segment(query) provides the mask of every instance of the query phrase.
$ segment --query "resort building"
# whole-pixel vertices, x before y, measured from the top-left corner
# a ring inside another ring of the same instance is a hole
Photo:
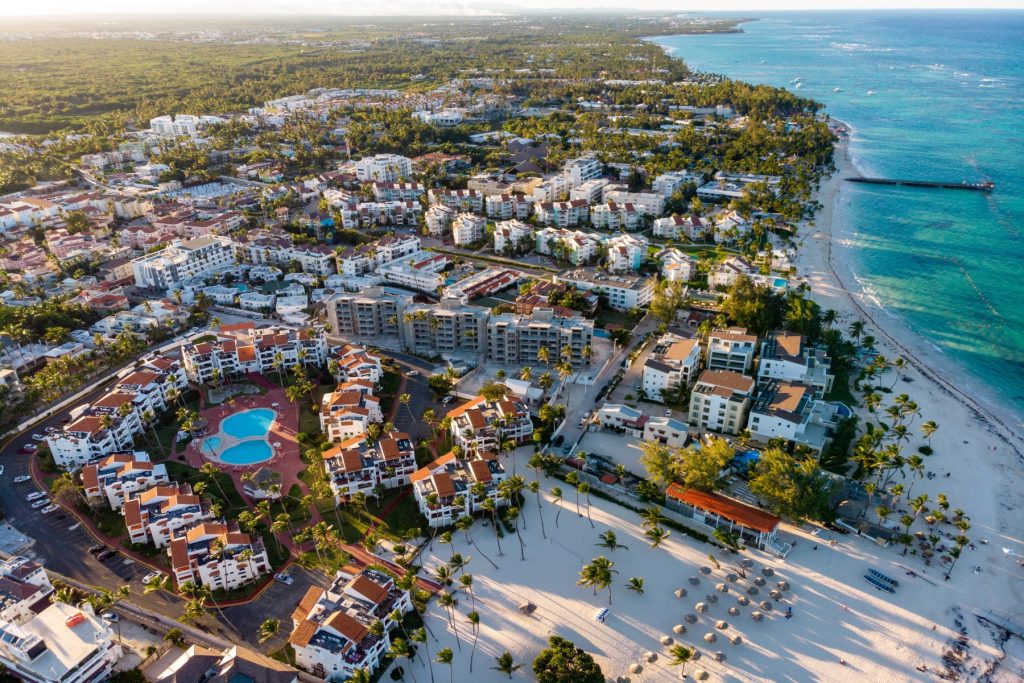
[[[348,681],[358,670],[365,669],[372,674],[384,661],[384,657],[391,647],[391,631],[399,625],[390,616],[396,611],[403,615],[413,608],[409,592],[398,589],[390,576],[376,570],[346,567],[338,572],[328,589],[311,586],[292,614],[293,628],[289,641],[295,653],[296,665],[319,678],[332,681]],[[371,634],[371,626],[378,620],[384,625],[383,634]]]
[[[334,391],[324,394],[319,413],[321,430],[331,442],[342,441],[364,434],[371,423],[382,423],[384,419],[380,406],[380,400],[373,393],[375,385],[365,380],[356,380],[341,383]]]
[[[489,498],[498,507],[508,505],[508,500],[500,495],[498,485],[506,478],[506,472],[494,452],[476,452],[467,459],[458,459],[452,451],[414,472],[411,477],[414,495],[421,511],[431,527],[452,526],[459,518],[484,510],[483,503]]]
[[[601,241],[597,235],[583,232],[552,228],[548,227],[535,232],[535,249],[537,253],[551,256],[556,259],[566,261],[574,265],[583,265],[596,259],[601,247]]]
[[[575,270],[563,272],[555,276],[558,281],[606,298],[609,307],[618,311],[625,311],[647,305],[653,296],[655,280],[646,276],[621,274],[617,275],[602,273],[593,269],[580,268]]]
[[[663,195],[650,192],[629,192],[619,185],[609,185],[604,188],[602,200],[607,203],[613,203],[619,205],[630,205],[639,215],[656,217],[661,215],[664,211],[666,199]]]
[[[648,243],[645,237],[637,235],[618,234],[607,239],[604,244],[606,255],[606,268],[609,273],[629,273],[638,271],[646,260]]]
[[[697,274],[697,264],[695,259],[675,248],[666,248],[657,253],[655,258],[660,263],[660,273],[662,278],[670,282],[677,282],[686,283],[693,280]]]
[[[221,326],[216,341],[185,344],[182,348],[184,367],[189,380],[196,383],[208,383],[215,375],[223,379],[254,373],[286,372],[300,363],[308,367],[321,367],[327,362],[327,348],[326,335],[322,327],[312,327],[300,330],[272,327],[257,328],[253,322]]]
[[[321,276],[328,276],[336,271],[335,251],[327,244],[294,244],[290,239],[268,236],[248,242],[245,246],[245,251],[250,263],[257,266],[272,266],[287,269],[296,264],[306,273]]]
[[[820,399],[831,390],[834,377],[830,373],[831,361],[824,349],[807,346],[803,336],[780,331],[770,334],[762,344],[757,376],[759,384],[771,379],[807,384],[814,388],[814,397]]]
[[[412,164],[411,159],[395,154],[381,154],[364,158],[356,162],[355,166],[357,179],[364,182],[398,182],[412,176]]]
[[[685,216],[674,214],[672,216],[655,219],[653,226],[653,235],[664,239],[677,240],[687,240],[691,242],[703,242],[707,233],[707,227],[701,217],[695,215]]]
[[[713,266],[708,274],[708,283],[710,288],[729,288],[738,281],[740,277],[757,274],[758,268],[739,256],[731,256],[724,261]]]
[[[702,373],[691,393],[689,408],[689,423],[704,431],[716,431],[728,434],[736,434],[745,428],[746,412],[752,400],[754,388],[754,380],[744,375],[730,371],[708,370]]]
[[[473,245],[481,242],[485,239],[486,218],[470,213],[460,213],[452,225],[452,233],[454,245],[461,246]]]
[[[459,213],[456,209],[440,205],[432,205],[426,212],[424,218],[428,233],[432,236],[436,237],[440,237],[448,233],[450,227]]]
[[[709,336],[707,346],[706,366],[710,370],[726,370],[741,373],[745,373],[751,370],[754,354],[756,350],[758,338],[754,335],[747,334],[746,328],[735,328],[720,329],[712,331]]]
[[[324,300],[329,328],[332,333],[351,340],[381,340],[389,338],[398,339],[400,334],[400,323],[405,309],[413,304],[413,295],[409,293],[381,287],[369,287],[357,294],[338,293]]]
[[[626,230],[633,231],[639,227],[641,214],[631,203],[619,204],[612,201],[594,206],[590,209],[590,219],[594,228],[612,231]]]
[[[128,499],[122,509],[130,539],[134,543],[145,543],[150,542],[158,548],[167,546],[178,531],[212,518],[212,514],[205,500],[193,494],[188,484],[178,484],[153,487]]]
[[[489,401],[482,396],[478,396],[465,404],[449,412],[447,417],[451,418],[451,432],[454,442],[462,448],[464,453],[498,452],[504,442],[509,441],[518,446],[531,440],[533,432],[533,426],[527,406],[516,400],[506,398],[496,401]]]
[[[532,202],[521,194],[495,194],[486,196],[485,202],[487,218],[499,220],[508,220],[512,219],[525,220],[529,217],[532,209]]]
[[[478,297],[487,296],[509,288],[519,282],[525,276],[522,272],[506,268],[489,267],[445,287],[443,291],[443,297],[454,297],[467,301]]]
[[[509,255],[522,254],[533,249],[535,245],[535,232],[533,227],[516,219],[500,221],[496,226],[493,237],[493,248],[496,254]]]
[[[559,202],[541,202],[535,205],[535,217],[539,223],[562,229],[575,227],[586,222],[588,218],[589,204],[583,200],[571,200]]]
[[[397,183],[393,182],[374,182],[373,187],[374,199],[379,202],[417,200],[426,192],[421,184],[414,182]]]
[[[790,549],[789,544],[780,543],[777,536],[780,519],[768,512],[714,492],[705,492],[685,488],[673,482],[666,491],[666,507],[697,523],[714,530],[719,529],[726,533],[734,533],[738,535],[738,542],[744,545],[768,551],[783,557]]]
[[[11,556],[0,563],[0,622],[20,624],[32,619],[34,615],[47,605],[54,589],[42,565],[21,556]]]
[[[127,499],[152,487],[169,483],[166,467],[163,463],[153,464],[145,451],[115,453],[108,456],[97,463],[84,466],[81,471],[81,479],[86,497],[90,499],[105,499],[112,510],[121,510]]]
[[[770,380],[761,387],[751,408],[747,427],[753,439],[764,442],[775,438],[806,446],[820,453],[829,441],[832,431],[838,424],[838,407],[814,399],[815,388],[807,384]]]
[[[440,205],[455,209],[462,212],[483,213],[484,198],[483,194],[471,189],[460,190],[432,189],[428,193],[428,200],[431,205]]]
[[[338,271],[342,276],[353,277],[363,275],[393,261],[407,257],[421,251],[422,244],[419,238],[414,236],[388,236],[371,243],[346,248],[337,254]]]
[[[138,258],[131,262],[136,286],[142,289],[165,291],[177,288],[186,280],[208,277],[221,269],[237,265],[235,244],[229,237],[210,235],[184,241],[175,240],[164,249]]]
[[[486,325],[489,314],[488,309],[467,305],[464,297],[444,296],[438,304],[415,304],[406,308],[401,317],[402,340],[405,348],[419,354],[447,356],[460,355],[478,356],[486,349]]]
[[[593,178],[582,183],[572,188],[569,193],[569,200],[581,200],[585,201],[589,204],[600,204],[603,193],[604,187],[609,184],[609,180],[602,178]]]
[[[657,176],[652,183],[652,191],[667,198],[671,197],[687,183],[693,183],[695,186],[703,184],[703,175],[689,171],[670,171]]]
[[[361,380],[370,383],[375,387],[379,385],[383,372],[380,357],[369,353],[364,347],[351,344],[347,344],[333,351],[334,357],[328,363],[329,369],[338,383]]]
[[[0,620],[0,665],[18,680],[36,683],[85,683],[108,680],[113,673],[113,667],[122,655],[122,650],[116,641],[112,628],[106,621],[97,617],[89,606],[74,607],[60,602],[53,602],[28,618],[15,621]]]
[[[643,441],[657,441],[671,448],[681,448],[685,446],[689,438],[688,424],[672,417],[662,416],[652,416],[645,423],[643,429]]]
[[[70,470],[76,470],[89,463],[117,451],[130,450],[134,444],[134,433],[127,427],[127,423],[121,418],[102,417],[95,415],[83,415],[68,424],[62,429],[47,436],[46,441],[56,464],[61,467]]]
[[[216,590],[229,591],[256,580],[262,575],[271,572],[270,562],[262,541],[225,524],[216,522],[205,522],[196,525],[177,535],[171,542],[169,550],[172,572],[178,587],[188,581]]]
[[[376,487],[393,488],[410,484],[410,477],[416,470],[415,447],[408,434],[401,432],[391,432],[374,442],[365,433],[346,440],[323,452],[323,462],[337,504],[340,505],[350,500],[355,493],[361,492],[369,496],[374,495]]]
[[[666,397],[673,399],[678,398],[683,390],[688,389],[695,379],[700,368],[701,350],[698,339],[688,339],[669,333],[660,338],[645,362],[642,373],[642,387],[645,395],[648,399],[665,401]]]
[[[378,268],[378,272],[386,283],[414,290],[436,294],[445,282],[442,273],[450,261],[446,255],[423,250],[382,265]]]
[[[504,314],[493,316],[487,321],[487,356],[491,362],[503,365],[542,364],[541,349],[546,349],[549,364],[563,359],[578,367],[589,363],[593,333],[593,321],[580,317],[557,317],[550,308],[533,308],[531,315]]]

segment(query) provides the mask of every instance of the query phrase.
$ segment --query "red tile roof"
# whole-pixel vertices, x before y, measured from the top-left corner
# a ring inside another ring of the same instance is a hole
[[[712,512],[746,527],[762,532],[769,533],[777,527],[780,522],[779,518],[772,514],[719,494],[687,489],[673,482],[666,491],[667,496],[693,506]]]

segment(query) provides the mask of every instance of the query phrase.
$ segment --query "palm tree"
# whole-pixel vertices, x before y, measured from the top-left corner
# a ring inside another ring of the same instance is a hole
[[[569,472],[566,476],[565,480],[569,485],[573,486],[576,492],[576,506],[578,517],[583,517],[579,504],[580,484],[580,479],[576,472]]]
[[[608,530],[599,534],[600,542],[595,545],[597,545],[613,551],[619,548],[628,549],[628,547],[618,543],[616,534],[612,530]]]
[[[639,595],[642,595],[644,592],[644,579],[641,577],[633,577],[628,580],[626,585],[627,589],[635,592]]]
[[[402,659],[408,659],[411,661],[413,658],[413,652],[406,640],[402,638],[396,638],[391,642],[391,646],[389,650],[389,655],[393,660]],[[415,683],[415,677],[410,668],[410,673],[412,674],[414,683]]]
[[[502,558],[503,554],[501,549],[500,540],[500,531],[498,527],[497,514],[497,508],[494,500],[490,498],[486,498],[481,505],[482,509],[490,513],[495,532],[496,541],[498,549],[498,556]]]
[[[609,605],[612,601],[611,588],[613,578],[613,574],[618,574],[617,570],[613,569],[614,563],[602,556],[593,560],[582,568],[577,585],[591,587],[596,595],[598,589],[607,589],[609,597]]]
[[[510,652],[506,651],[501,655],[496,658],[497,666],[493,667],[492,668],[508,675],[509,679],[511,679],[513,674],[520,669],[524,665],[515,663],[513,657]]]
[[[446,609],[446,615],[448,619],[448,623],[452,626],[454,634],[456,638],[457,647],[461,650],[461,645],[457,630],[457,624],[455,618],[455,600],[452,594],[448,592],[442,592],[438,598],[438,604]]]
[[[275,618],[267,618],[260,626],[258,632],[258,642],[262,644],[274,637],[278,632],[280,628],[280,620]]]
[[[432,666],[433,660],[430,656],[428,639],[426,629],[422,627],[415,630],[410,636],[413,641],[417,643],[422,643],[426,652],[425,660],[427,661],[432,683],[434,683],[434,674]]]
[[[538,505],[538,514],[540,519],[542,531],[542,538],[547,539],[545,527],[540,496],[540,486],[537,480],[528,483],[527,487],[531,492],[535,493]]]
[[[681,644],[675,644],[669,648],[669,663],[674,666],[679,666],[685,669],[685,664],[693,657],[693,650],[688,648]],[[682,668],[680,673],[682,674]]]
[[[435,657],[435,661],[449,666],[450,676],[450,683],[453,679],[453,653],[451,649],[446,647],[440,650]]]
[[[863,334],[865,327],[864,321],[857,320],[850,324],[849,331],[852,337],[856,342],[860,339]]]
[[[926,442],[930,447],[930,440],[938,428],[938,424],[931,420],[929,420],[921,424],[919,428],[922,433],[925,436]]]
[[[590,509],[590,501],[589,497],[590,487],[589,483],[581,481],[577,488],[578,492],[583,493],[586,498],[586,509],[588,521],[589,521],[592,528],[594,528],[594,524],[592,520]]]
[[[562,507],[561,503],[563,496],[563,492],[561,488],[556,486],[551,489],[551,495],[553,499],[554,503],[558,504],[558,511],[556,514],[555,523],[557,529],[558,527],[558,522],[560,514]]]
[[[647,528],[656,527],[667,521],[661,511],[658,507],[651,506],[645,509],[641,514],[642,521],[641,523],[642,527]]]
[[[463,588],[464,588],[469,592],[471,599],[471,609],[475,611],[475,593],[472,588],[473,584],[473,575],[465,573],[459,577],[459,582]]]
[[[474,635],[473,648],[472,646],[469,669],[471,674],[473,670],[473,662],[476,648],[479,637],[480,614],[475,611],[470,611],[467,615],[467,619],[471,624]]]
[[[364,667],[353,672],[352,676],[348,679],[349,683],[369,683],[373,680],[368,668]]]
[[[662,542],[670,536],[670,532],[660,527],[652,527],[645,532],[645,536],[651,541],[651,548],[658,548]]]
[[[162,590],[167,590],[170,585],[170,578],[168,575],[160,573],[155,573],[144,585],[143,594],[146,595]]]

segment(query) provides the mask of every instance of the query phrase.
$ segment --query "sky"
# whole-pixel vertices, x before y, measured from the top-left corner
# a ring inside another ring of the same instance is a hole
[[[401,15],[477,15],[493,13],[495,7],[531,10],[628,8],[633,10],[686,11],[741,11],[753,14],[759,11],[786,10],[985,8],[1024,9],[1024,0],[819,0],[815,3],[804,0],[497,0],[490,2],[483,0],[393,0],[370,11],[376,14]],[[0,0],[0,16],[19,16],[97,14],[244,14],[250,16],[264,14],[364,15],[368,13],[365,5],[347,0],[177,0],[172,4],[131,0],[34,0],[28,4],[13,0]]]

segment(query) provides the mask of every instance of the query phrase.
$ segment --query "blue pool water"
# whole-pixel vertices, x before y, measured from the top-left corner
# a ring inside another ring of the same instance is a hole
[[[271,445],[267,441],[260,439],[253,439],[236,444],[219,454],[218,458],[225,463],[235,465],[247,465],[268,460],[274,455]]]
[[[204,442],[204,447],[207,451],[212,452],[216,452],[220,448],[221,442],[220,437],[208,437]]]
[[[266,436],[269,432],[275,417],[275,411],[268,408],[260,408],[240,412],[225,419],[220,426],[221,431],[230,436],[237,438],[244,438],[260,436]]]

